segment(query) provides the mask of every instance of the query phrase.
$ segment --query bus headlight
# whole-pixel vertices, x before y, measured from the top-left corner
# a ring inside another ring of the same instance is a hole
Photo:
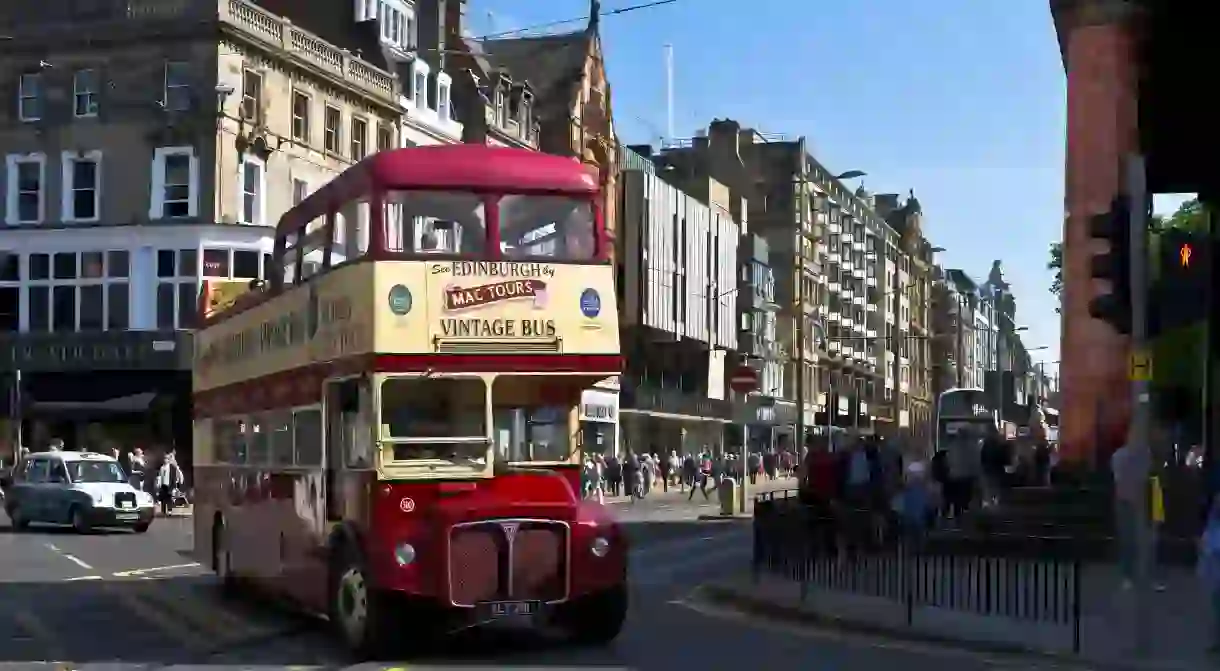
[[[597,557],[601,558],[606,556],[610,550],[610,542],[606,539],[602,537],[596,537],[591,544],[591,552]]]
[[[401,566],[406,566],[411,564],[416,557],[416,551],[414,547],[407,543],[401,543],[396,547],[394,552],[397,563]]]

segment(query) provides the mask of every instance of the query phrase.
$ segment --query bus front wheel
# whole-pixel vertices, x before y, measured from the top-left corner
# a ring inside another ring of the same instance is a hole
[[[620,584],[605,590],[578,598],[561,607],[557,613],[556,624],[565,631],[569,640],[580,645],[607,645],[617,638],[625,623],[629,602],[627,584]]]
[[[338,548],[332,562],[328,609],[329,620],[347,648],[354,654],[362,658],[374,657],[385,652],[393,626],[390,606],[373,584],[364,562],[358,553],[349,548]]]

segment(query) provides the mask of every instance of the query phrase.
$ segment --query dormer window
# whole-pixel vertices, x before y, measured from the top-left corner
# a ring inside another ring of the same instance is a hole
[[[452,120],[452,108],[450,103],[451,89],[451,77],[446,73],[442,72],[437,75],[437,110],[439,119],[443,122]]]
[[[510,97],[512,85],[511,81],[505,74],[500,74],[496,81],[496,87],[495,102],[497,123],[500,128],[505,128],[511,118],[511,109],[512,101]]]
[[[354,0],[356,17],[357,22],[376,21],[379,40],[383,45],[399,52],[409,52],[415,49],[416,22],[412,5],[402,0]]]
[[[430,69],[429,64],[421,59],[416,59],[413,63],[413,91],[415,106],[417,110],[424,110],[428,108],[429,96],[428,84]]]

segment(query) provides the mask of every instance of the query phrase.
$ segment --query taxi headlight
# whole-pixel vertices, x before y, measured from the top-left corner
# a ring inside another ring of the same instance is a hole
[[[590,548],[593,555],[600,558],[606,556],[610,550],[610,543],[605,537],[598,537],[593,540]]]
[[[137,492],[137,502],[141,507],[154,505],[154,501],[152,496],[146,492],[139,491],[141,492]]]
[[[394,550],[395,559],[400,566],[408,566],[416,559],[416,551],[414,547],[407,543],[401,543]]]

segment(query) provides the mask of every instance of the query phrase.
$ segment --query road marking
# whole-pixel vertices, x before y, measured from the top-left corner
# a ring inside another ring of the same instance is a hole
[[[91,581],[102,580],[104,576],[96,575],[84,575],[86,576],[81,576],[69,578],[64,579],[64,582]]]
[[[274,631],[266,626],[260,626],[252,620],[224,607],[222,603],[199,598],[194,595],[173,594],[159,585],[149,582],[137,583],[128,581],[128,585],[137,584],[145,586],[140,589],[140,598],[157,609],[164,612],[215,639],[223,641],[233,641],[233,639],[256,638],[272,635]],[[107,583],[113,585],[125,584],[118,582]]]
[[[103,582],[103,589],[121,603],[128,611],[190,650],[197,652],[205,652],[218,646],[218,642],[209,642],[207,633],[197,630],[191,625],[184,625],[174,614],[155,607],[133,593],[130,587],[131,583],[115,583]]]
[[[94,571],[94,567],[74,555],[64,551],[56,545],[48,542],[45,547],[69,561],[86,570]]]
[[[142,576],[151,573],[157,573],[199,567],[201,563],[195,562],[181,564],[160,566],[114,572],[112,576],[121,578],[128,577]]]
[[[63,649],[59,644],[60,637],[36,615],[28,609],[17,609],[11,614],[16,625],[43,647],[49,658],[63,660],[68,658]]]

